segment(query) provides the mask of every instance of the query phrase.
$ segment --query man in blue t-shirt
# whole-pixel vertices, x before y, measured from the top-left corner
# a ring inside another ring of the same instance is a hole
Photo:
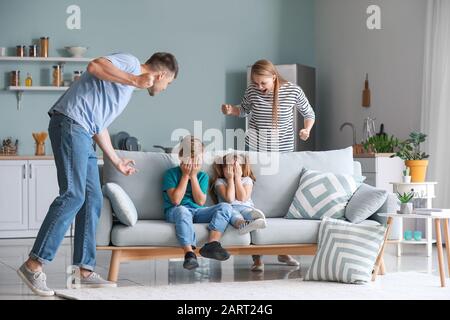
[[[107,128],[124,110],[130,99],[135,88],[147,89],[151,96],[163,91],[178,75],[178,62],[171,53],[155,53],[143,65],[131,54],[119,53],[98,58],[89,63],[87,70],[56,102],[47,113],[51,117],[48,129],[57,170],[59,189],[59,195],[52,203],[40,229],[28,259],[18,270],[19,275],[32,291],[39,295],[46,296],[55,294],[46,284],[46,277],[42,270],[42,265],[53,260],[57,250],[72,221],[76,218],[73,264],[79,267],[81,273],[76,280],[84,287],[109,287],[117,285],[103,279],[94,271],[96,250],[96,229],[103,201],[96,156],[93,144],[94,140],[118,171],[127,176],[135,173],[134,160],[120,159],[113,148]]]

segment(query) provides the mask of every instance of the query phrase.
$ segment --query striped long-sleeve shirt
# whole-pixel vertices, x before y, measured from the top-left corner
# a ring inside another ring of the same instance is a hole
[[[274,128],[272,117],[273,93],[264,94],[253,84],[249,85],[242,100],[240,107],[240,116],[245,117],[250,115],[246,137],[246,144],[253,150],[273,152],[290,152],[294,151],[294,140],[295,136],[294,129],[294,108],[306,119],[315,119],[315,114],[309,102],[302,89],[296,85],[288,82],[280,86],[279,90],[278,123],[278,127]]]

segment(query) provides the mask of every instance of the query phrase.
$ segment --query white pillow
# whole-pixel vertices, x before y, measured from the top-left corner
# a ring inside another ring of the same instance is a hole
[[[128,226],[132,226],[136,223],[138,218],[137,211],[132,201],[123,189],[122,187],[115,183],[106,183],[102,189],[104,194],[110,201],[115,215],[120,222]]]
[[[323,172],[306,169],[302,169],[299,186],[288,212],[285,218],[298,219],[305,219],[320,220],[324,217],[330,217],[343,220],[347,203],[360,184],[360,182],[356,182],[353,176],[344,174],[337,174],[329,172]]]

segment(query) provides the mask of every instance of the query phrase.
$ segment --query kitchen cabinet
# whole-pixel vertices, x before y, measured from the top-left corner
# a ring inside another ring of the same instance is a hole
[[[0,238],[35,237],[52,201],[55,199],[59,191],[57,182],[56,167],[53,160],[0,160]]]
[[[59,193],[56,167],[53,158],[50,156],[37,157],[33,156],[2,156],[0,159],[0,238],[29,238],[36,237],[40,227],[48,211],[50,205]],[[99,158],[98,162],[100,170],[103,164],[103,160]],[[70,228],[65,236],[70,236],[71,232]]]

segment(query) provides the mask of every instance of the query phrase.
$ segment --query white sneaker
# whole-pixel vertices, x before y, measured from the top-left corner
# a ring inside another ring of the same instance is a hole
[[[262,229],[266,227],[266,223],[265,219],[258,219],[254,220],[245,220],[245,222],[239,226],[239,230],[238,231],[240,235],[248,233],[257,229]]]
[[[248,211],[248,213],[246,210],[245,214],[248,215],[246,214],[250,215],[251,219],[255,220],[258,219],[264,219],[266,218],[264,214],[261,210],[254,208],[253,208]]]
[[[279,255],[278,257],[278,261],[282,263],[284,263],[289,266],[299,266],[299,262],[291,257],[292,256],[286,255],[288,256],[283,255]]]
[[[78,279],[78,277],[74,277],[73,281],[73,285],[77,288],[94,288],[113,287],[117,287],[117,283],[109,281],[103,279],[99,274],[95,272],[91,272],[89,276],[85,278],[85,277],[80,276]]]

